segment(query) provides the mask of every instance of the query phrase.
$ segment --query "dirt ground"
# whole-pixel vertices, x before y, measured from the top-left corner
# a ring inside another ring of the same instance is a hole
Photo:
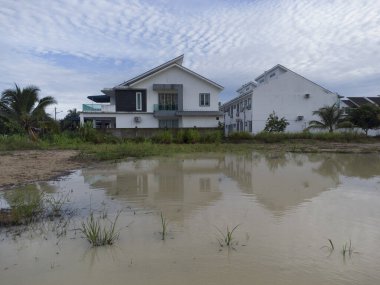
[[[82,165],[72,159],[78,152],[71,150],[33,150],[29,151],[17,151],[4,153],[0,153],[0,189],[13,185],[22,184],[35,181],[48,180],[64,174],[72,170],[80,168]]]

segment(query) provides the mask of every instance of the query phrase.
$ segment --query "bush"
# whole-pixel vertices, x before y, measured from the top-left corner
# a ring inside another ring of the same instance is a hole
[[[222,135],[221,131],[210,131],[201,136],[201,142],[206,143],[220,143],[222,139]]]
[[[264,131],[267,132],[284,132],[289,123],[284,117],[280,118],[276,115],[274,111],[269,115],[269,116],[266,122],[265,128]]]
[[[28,136],[24,135],[20,135],[14,134],[16,135],[0,135],[0,150],[6,150],[35,149],[41,148],[40,143],[41,142],[30,140]]]
[[[152,138],[152,142],[157,143],[164,144],[168,144],[172,143],[173,138],[172,137],[172,133],[170,131],[166,130],[161,132],[160,132],[153,136]]]
[[[185,131],[184,138],[184,143],[193,144],[200,142],[200,138],[201,138],[199,131],[195,129],[188,129]]]
[[[176,135],[176,139],[175,142],[179,144],[185,143],[185,130],[182,129],[178,131]]]

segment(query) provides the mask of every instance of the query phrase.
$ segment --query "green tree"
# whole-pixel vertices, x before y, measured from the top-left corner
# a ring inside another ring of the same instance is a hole
[[[45,111],[46,107],[53,104],[56,104],[56,100],[53,97],[49,96],[39,99],[39,88],[34,86],[27,86],[26,88],[20,89],[16,83],[14,89],[7,89],[3,91],[0,101],[0,117],[1,117],[12,124],[16,125],[27,132],[31,138],[36,139],[35,129],[41,126],[41,122],[46,122],[49,118]]]
[[[368,135],[369,128],[370,129],[375,129],[380,127],[380,108],[377,106],[373,104],[366,104],[357,108],[351,109],[349,111],[348,120],[355,126],[360,128],[364,130],[365,134]]]
[[[71,109],[73,110],[68,110],[68,112],[67,114],[61,122],[61,126],[63,130],[74,130],[78,128],[80,124],[80,116],[78,111],[76,110],[78,109]]]
[[[314,120],[310,121],[308,129],[328,129],[330,133],[331,132],[338,127],[339,127],[340,122],[341,124],[343,120],[342,121],[343,110],[339,108],[339,107],[336,103],[331,106],[325,106],[313,112],[313,115],[315,115],[319,116],[320,120],[321,121]]]
[[[276,115],[274,111],[268,116],[264,130],[266,132],[284,132],[286,128],[289,124],[289,123],[283,116],[281,119]]]

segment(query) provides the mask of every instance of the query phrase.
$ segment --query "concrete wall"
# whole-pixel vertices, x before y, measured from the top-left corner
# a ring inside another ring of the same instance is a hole
[[[165,130],[164,129],[152,128],[118,128],[114,129],[110,128],[111,129],[103,129],[102,131],[113,135],[120,138],[131,138],[142,137],[149,138]],[[217,131],[217,129],[213,128],[196,128],[199,132],[200,134],[204,134],[204,133]],[[167,129],[166,130],[170,131],[175,135],[179,131],[184,129],[180,128],[178,129]],[[194,129],[192,128],[187,128],[190,129]]]

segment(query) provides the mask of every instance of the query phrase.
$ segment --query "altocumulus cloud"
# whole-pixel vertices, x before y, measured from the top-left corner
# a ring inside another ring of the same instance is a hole
[[[340,0],[294,1],[290,0],[226,1],[199,1],[152,0],[110,1],[101,0],[87,1],[72,0],[52,1],[37,0],[13,1],[3,1],[0,10],[0,90],[11,87],[14,82],[24,85],[34,84],[42,88],[43,94],[55,96],[58,100],[60,109],[79,108],[86,96],[98,93],[101,88],[114,85],[180,54],[185,53],[185,65],[225,86],[222,97],[223,101],[234,97],[234,90],[247,81],[252,79],[275,64],[280,63],[342,95],[374,96],[380,93],[380,0]]]

